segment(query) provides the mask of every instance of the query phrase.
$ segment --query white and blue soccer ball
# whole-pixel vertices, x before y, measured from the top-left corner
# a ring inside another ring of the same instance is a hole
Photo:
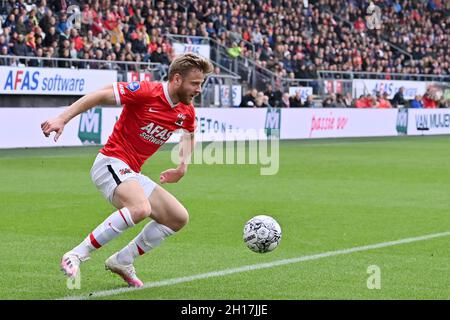
[[[272,251],[278,246],[281,240],[282,234],[281,228],[277,221],[273,218],[269,216],[265,215],[258,215],[247,221],[244,227],[243,237],[244,241],[248,248],[255,252],[260,253],[264,253]]]

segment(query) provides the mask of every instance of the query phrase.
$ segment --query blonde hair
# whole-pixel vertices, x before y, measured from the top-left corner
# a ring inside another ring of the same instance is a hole
[[[191,53],[187,53],[179,56],[174,59],[170,65],[169,69],[168,76],[169,81],[171,81],[177,73],[183,76],[185,76],[190,70],[195,69],[199,70],[206,74],[213,72],[213,65],[206,59],[198,55]]]

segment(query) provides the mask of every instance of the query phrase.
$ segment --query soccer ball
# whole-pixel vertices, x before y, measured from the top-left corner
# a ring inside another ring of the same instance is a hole
[[[282,233],[281,228],[277,221],[270,216],[262,215],[258,215],[247,221],[244,227],[243,237],[244,241],[248,248],[255,252],[260,253],[264,253],[272,251],[278,246],[281,240]]]

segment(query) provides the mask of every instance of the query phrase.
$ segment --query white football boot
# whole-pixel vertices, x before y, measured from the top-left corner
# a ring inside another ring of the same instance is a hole
[[[79,271],[81,262],[83,262],[91,258],[88,256],[82,256],[76,252],[70,251],[63,255],[60,265],[62,270],[66,276],[71,277],[76,277]]]
[[[109,257],[105,262],[105,268],[110,271],[117,274],[122,277],[125,282],[130,286],[135,287],[143,287],[143,283],[136,275],[135,267],[131,264],[127,265],[120,264],[117,259],[118,252]]]

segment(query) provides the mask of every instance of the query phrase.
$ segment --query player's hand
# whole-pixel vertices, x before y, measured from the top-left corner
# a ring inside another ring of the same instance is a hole
[[[160,181],[162,184],[167,183],[175,183],[179,181],[184,175],[186,171],[186,167],[179,167],[176,169],[169,169],[165,171],[160,174]]]
[[[41,124],[41,128],[43,132],[43,133],[47,138],[52,132],[56,132],[55,136],[54,137],[54,141],[56,142],[61,134],[62,134],[65,124],[63,119],[59,117],[51,119],[45,121]]]

